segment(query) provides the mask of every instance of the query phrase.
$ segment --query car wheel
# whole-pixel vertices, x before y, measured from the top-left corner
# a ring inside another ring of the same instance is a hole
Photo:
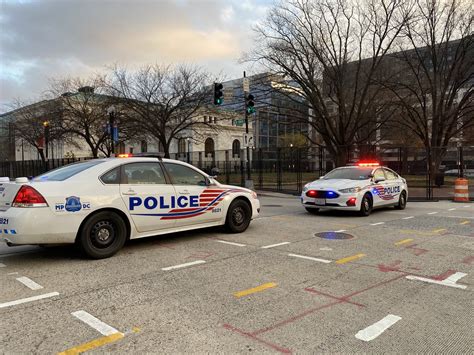
[[[363,198],[361,204],[360,210],[360,214],[363,216],[369,216],[372,211],[373,206],[372,205],[372,199],[366,193]]]
[[[229,208],[227,213],[226,222],[225,226],[228,231],[232,233],[240,233],[245,231],[248,227],[250,223],[251,219],[251,208],[248,203],[242,200],[237,200],[232,202]]]
[[[88,219],[81,230],[78,239],[78,244],[82,252],[87,256],[94,259],[108,258],[116,253],[122,248],[125,243],[127,230],[126,225],[122,218],[115,213],[111,212],[99,212]]]
[[[306,211],[312,214],[319,214],[319,210],[320,212],[319,208],[311,208],[305,207]]]
[[[395,207],[396,209],[401,210],[405,209],[407,201],[406,194],[406,193],[404,190],[400,195],[398,204]]]

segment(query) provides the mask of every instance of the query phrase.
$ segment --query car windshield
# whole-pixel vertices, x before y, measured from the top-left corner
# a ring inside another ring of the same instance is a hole
[[[333,170],[324,176],[324,180],[335,179],[339,179],[360,180],[364,180],[369,179],[369,176],[372,172],[373,168],[362,168],[357,167],[353,168],[338,168]]]
[[[91,160],[83,162],[70,164],[66,166],[56,169],[50,171],[38,176],[33,179],[33,181],[63,181],[85,170],[104,162],[103,160]]]

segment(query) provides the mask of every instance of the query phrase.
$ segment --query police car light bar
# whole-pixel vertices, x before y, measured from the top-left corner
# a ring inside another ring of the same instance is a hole
[[[357,165],[361,167],[373,167],[380,166],[379,162],[359,162]]]
[[[118,156],[116,157],[121,158],[126,158],[133,157],[133,154],[130,154],[126,153],[124,154],[118,154]]]
[[[164,153],[160,152],[153,152],[155,153],[149,152],[146,152],[142,153],[138,153],[134,154],[130,153],[123,153],[116,155],[119,158],[134,158],[132,157],[140,158],[149,157],[153,158],[157,158],[161,160],[164,156]]]

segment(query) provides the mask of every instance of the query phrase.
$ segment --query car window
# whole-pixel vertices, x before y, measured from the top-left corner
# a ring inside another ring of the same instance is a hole
[[[95,166],[104,162],[104,160],[91,160],[83,162],[70,164],[60,168],[55,169],[38,176],[33,179],[35,181],[63,181],[94,166]]]
[[[123,168],[124,174],[122,184],[167,184],[161,167],[158,163],[138,162],[124,165]]]
[[[398,175],[396,174],[392,171],[388,169],[384,169],[386,177],[387,177],[387,180],[393,180],[398,179]]]
[[[104,174],[100,177],[100,180],[105,184],[119,184],[120,180],[120,167],[117,167]]]
[[[377,180],[381,178],[385,179],[385,177],[384,173],[382,169],[377,169],[374,173],[374,180]]]
[[[164,163],[165,167],[168,172],[176,185],[193,185],[206,186],[206,180],[205,176],[193,169],[183,165],[170,163]]]
[[[374,168],[368,168],[352,167],[350,168],[337,168],[333,170],[324,176],[324,180],[335,179],[341,179],[360,180],[364,180],[369,179],[369,176]]]

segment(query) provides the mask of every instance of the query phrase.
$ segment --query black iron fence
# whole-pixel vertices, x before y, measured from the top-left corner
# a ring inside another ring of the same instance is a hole
[[[237,151],[227,150],[208,152],[191,152],[171,154],[171,158],[187,162],[205,171],[211,175],[217,175],[217,179],[223,183],[244,186],[252,186],[258,190],[268,190],[296,194],[300,193],[305,184],[322,176],[335,167],[337,159],[325,147],[315,146],[308,148],[279,148],[272,150],[254,149],[250,151],[250,181],[248,179],[246,150]],[[471,191],[474,186],[474,146],[428,150],[418,147],[372,146],[347,149],[345,161],[354,162],[361,160],[376,160],[382,165],[387,166],[398,172],[408,181],[410,199],[451,199],[454,194],[454,180],[461,175],[468,178]],[[28,161],[0,162],[0,176],[16,177],[23,176],[32,177],[51,169],[85,159],[64,158],[66,159],[52,159],[45,163],[41,161]],[[443,156],[438,165],[432,162],[437,155]]]

